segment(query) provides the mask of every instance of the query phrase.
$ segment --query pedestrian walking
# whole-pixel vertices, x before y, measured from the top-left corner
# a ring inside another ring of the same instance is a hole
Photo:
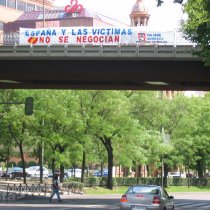
[[[53,190],[52,194],[49,199],[50,203],[51,202],[54,195],[56,194],[59,202],[61,202],[62,201],[60,197],[60,195],[59,188],[60,190],[59,183],[59,179],[58,181],[59,174],[57,173],[55,173],[53,177],[53,182],[52,186]]]

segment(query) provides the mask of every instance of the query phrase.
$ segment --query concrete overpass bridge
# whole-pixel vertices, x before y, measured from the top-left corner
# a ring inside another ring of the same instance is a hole
[[[193,55],[192,52],[197,50],[196,46],[188,45],[156,45],[152,46],[148,45],[138,46],[133,45],[107,46],[70,45],[66,46],[57,45],[45,46],[31,46],[9,45],[0,46],[0,89],[8,88],[49,89],[113,89],[117,90],[122,89],[151,90],[210,90],[210,67],[205,67],[201,59]]]

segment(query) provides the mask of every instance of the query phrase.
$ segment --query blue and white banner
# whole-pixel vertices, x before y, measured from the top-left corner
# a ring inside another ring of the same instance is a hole
[[[38,28],[34,29],[30,28],[20,28],[20,33],[19,44],[22,45],[67,45],[71,44],[80,45],[108,45],[131,44],[138,44],[142,45],[149,44],[174,44],[175,37],[173,31],[167,32],[154,32],[142,31],[142,29],[137,27],[129,27],[125,28],[121,27],[53,27],[51,28]]]

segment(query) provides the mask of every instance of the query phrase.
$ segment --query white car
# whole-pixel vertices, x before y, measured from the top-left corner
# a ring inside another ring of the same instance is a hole
[[[78,168],[74,169],[69,169],[68,172],[68,177],[74,177],[81,178],[82,170]],[[74,172],[75,169],[75,174]]]
[[[187,176],[183,176],[185,175],[180,172],[170,172],[168,175],[169,178],[183,178]]]
[[[35,177],[33,178],[40,177],[40,166],[32,166],[26,169],[26,171],[28,176],[31,177]],[[44,167],[43,168],[43,176],[44,178],[48,178],[49,174],[48,169]]]

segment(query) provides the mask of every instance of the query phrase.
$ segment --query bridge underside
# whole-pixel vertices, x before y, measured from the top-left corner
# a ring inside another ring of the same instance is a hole
[[[11,59],[7,58],[0,60],[0,88],[3,89],[13,88],[36,89],[107,89],[122,90],[127,89],[150,90],[202,90],[206,91],[210,90],[210,68],[206,68],[201,61],[197,60],[193,61],[181,60],[154,60],[132,59],[73,59],[69,60],[65,59],[33,59],[29,60],[17,59]]]

